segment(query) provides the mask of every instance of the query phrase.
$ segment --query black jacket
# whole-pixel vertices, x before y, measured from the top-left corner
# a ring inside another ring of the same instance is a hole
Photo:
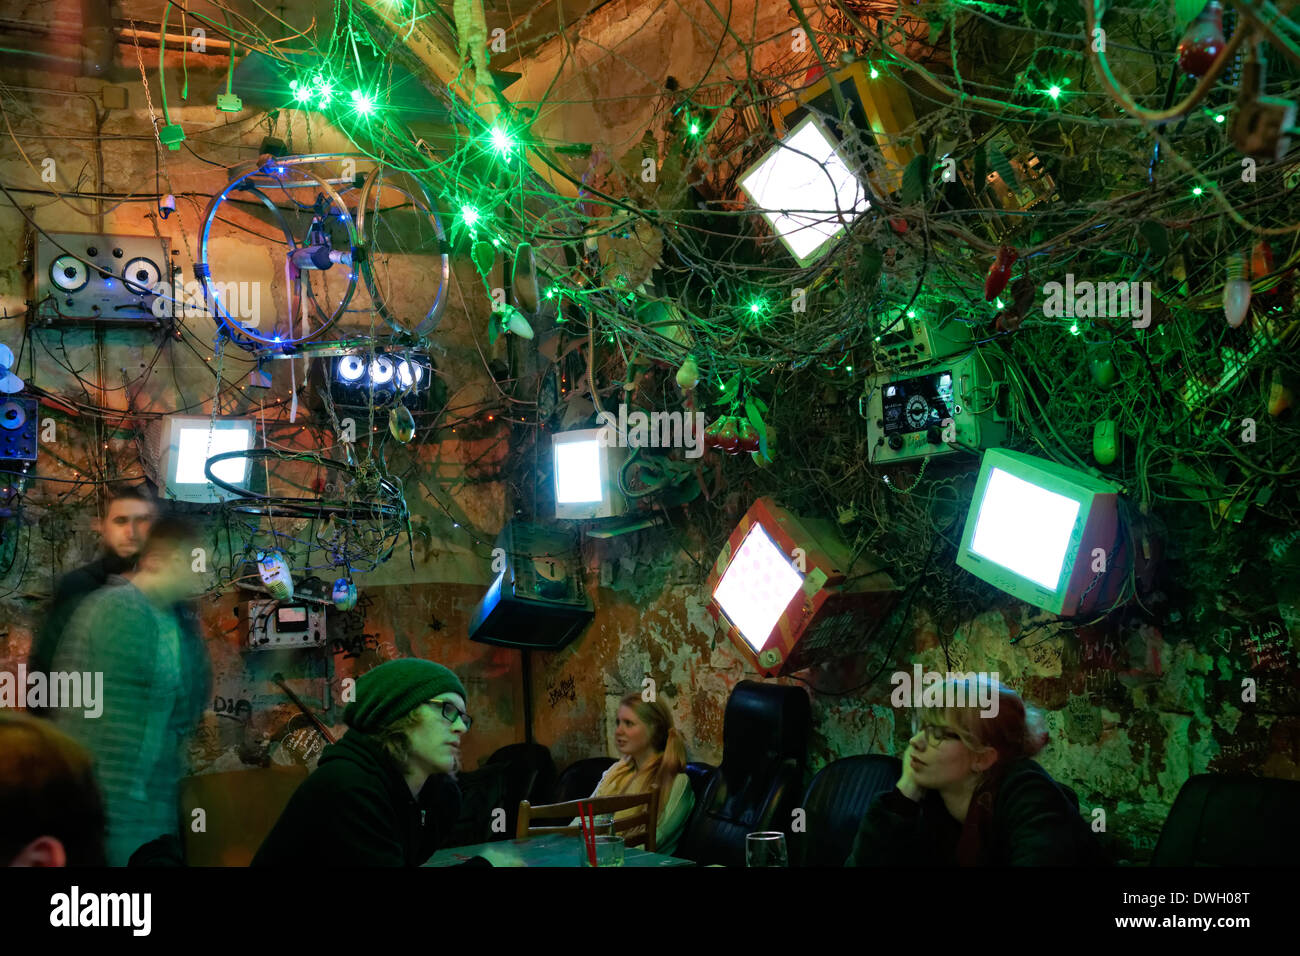
[[[109,576],[131,570],[134,563],[109,552],[82,567],[69,572],[58,579],[52,599],[32,644],[28,667],[31,672],[48,673],[52,666],[58,641],[80,603],[91,593],[105,586]]]
[[[290,866],[295,868],[349,866],[418,866],[426,862],[452,828],[459,814],[460,792],[451,776],[432,775],[416,799],[395,763],[371,736],[350,729],[341,739],[323,750],[316,769],[295,791],[286,808],[252,860],[252,866]]]
[[[1054,779],[1032,759],[1024,758],[1009,765],[1004,772],[973,796],[971,814],[976,813],[976,802],[982,793],[992,789],[992,812],[968,820],[977,849],[976,865],[1087,866],[1107,863],[1092,832],[1079,813],[1077,797]],[[864,817],[846,866],[957,866],[957,849],[965,828],[948,811],[938,791],[927,791],[920,801],[912,801],[895,788],[878,796]]]

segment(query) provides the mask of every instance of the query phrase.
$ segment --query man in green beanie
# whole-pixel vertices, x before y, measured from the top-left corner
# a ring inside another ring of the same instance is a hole
[[[255,866],[326,867],[335,866],[420,866],[437,850],[459,815],[460,794],[453,777],[460,763],[460,739],[473,722],[466,711],[465,689],[454,673],[438,663],[412,658],[387,661],[357,679],[355,700],[345,708],[344,719],[350,729],[339,741],[324,748],[316,770],[300,785],[251,863]],[[471,863],[488,864],[476,857]]]

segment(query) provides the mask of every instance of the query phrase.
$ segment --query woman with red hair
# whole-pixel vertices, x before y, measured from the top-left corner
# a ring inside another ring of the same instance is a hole
[[[903,770],[895,788],[877,797],[864,817],[846,866],[1099,865],[1105,863],[1094,835],[1080,815],[1075,794],[1056,782],[1033,758],[1049,740],[1039,712],[1027,707],[1017,693],[982,675],[975,680],[950,675],[944,686],[944,701],[968,701],[972,704],[919,709],[913,718],[913,734],[903,759]],[[991,699],[996,705],[982,709],[974,702]]]

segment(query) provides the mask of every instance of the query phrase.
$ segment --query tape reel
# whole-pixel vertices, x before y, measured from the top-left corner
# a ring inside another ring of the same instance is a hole
[[[153,292],[162,280],[162,272],[156,263],[147,257],[137,257],[130,260],[123,270],[123,280],[126,287],[136,294],[148,294]]]
[[[22,404],[13,400],[0,404],[0,427],[6,430],[13,431],[21,429],[26,422],[27,416]]]
[[[50,266],[50,278],[55,287],[65,292],[77,292],[86,286],[89,280],[89,275],[86,265],[80,260],[74,256],[66,254],[58,257]]]

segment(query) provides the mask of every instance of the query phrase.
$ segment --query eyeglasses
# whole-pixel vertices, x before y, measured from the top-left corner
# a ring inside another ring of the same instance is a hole
[[[912,727],[913,735],[924,730],[927,743],[932,746],[939,746],[950,740],[962,740],[961,736],[945,726],[922,721],[918,716],[912,716]]]
[[[466,713],[457,708],[455,704],[450,701],[440,701],[432,700],[427,702],[428,706],[440,710],[442,718],[450,724],[454,724],[458,717],[462,720],[467,731],[472,727],[473,719]]]

